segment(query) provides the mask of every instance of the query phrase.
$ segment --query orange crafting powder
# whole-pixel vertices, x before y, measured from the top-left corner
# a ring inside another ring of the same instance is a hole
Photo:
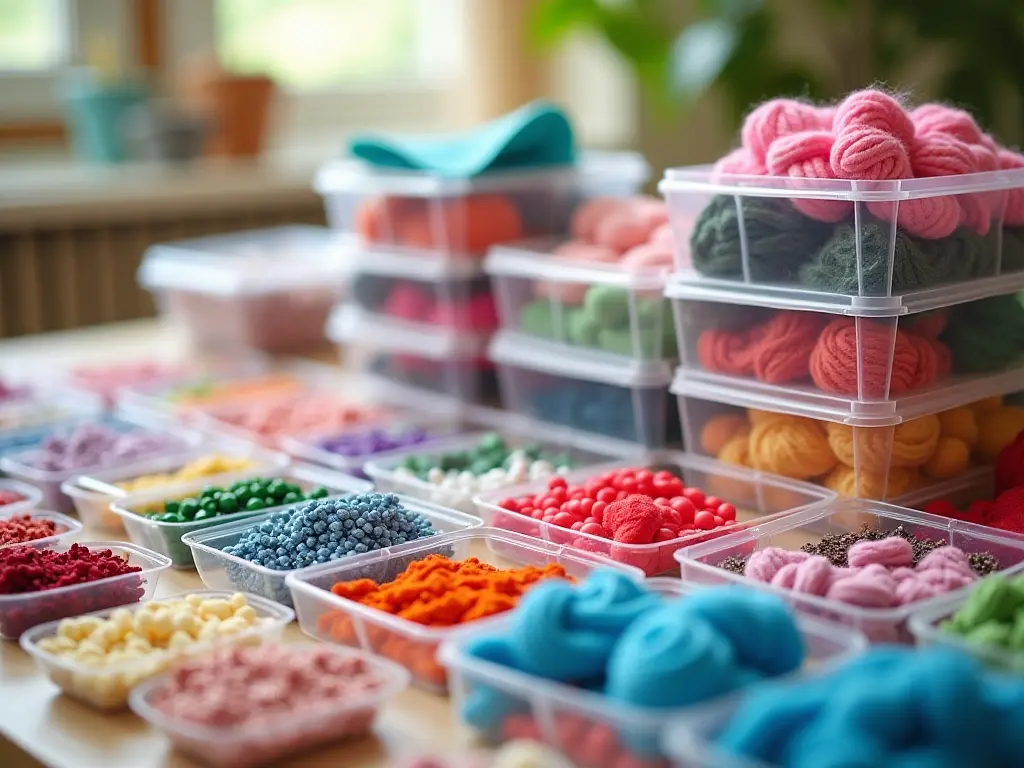
[[[550,563],[541,568],[532,566],[503,570],[487,564],[474,557],[461,561],[453,561],[442,555],[431,555],[426,558],[412,563],[393,581],[379,585],[370,578],[338,583],[331,588],[334,594],[426,626],[451,626],[476,620],[512,609],[526,590],[539,581],[548,578],[569,578],[563,566]]]

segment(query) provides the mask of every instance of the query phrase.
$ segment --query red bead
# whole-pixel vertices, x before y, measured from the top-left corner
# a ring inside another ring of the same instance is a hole
[[[603,488],[597,493],[596,500],[607,504],[617,499],[617,490],[613,488]]]
[[[544,517],[544,510],[537,508],[532,511],[530,515],[532,518],[542,520]]]
[[[622,500],[626,498],[631,494],[624,490],[620,490],[616,495],[615,500],[618,501]]]
[[[564,502],[561,508],[563,512],[567,513],[575,517],[579,517],[581,514],[581,506],[579,500],[569,500]]]
[[[715,526],[714,514],[707,510],[702,510],[695,515],[694,519],[694,523],[696,527],[702,530],[712,530]]]
[[[688,523],[693,521],[697,511],[693,501],[683,496],[672,498],[671,507],[679,516],[682,523]]]
[[[567,482],[565,478],[557,475],[550,478],[548,482],[548,489],[564,488],[563,489],[567,486]]]
[[[570,527],[575,531],[579,531],[585,523],[581,520],[575,520]]]
[[[544,509],[544,518],[553,517],[560,514],[560,508],[557,506],[549,506]]]
[[[635,475],[637,482],[651,482],[654,478],[654,474],[650,470],[646,469],[640,469]]]
[[[659,498],[654,498],[654,502],[657,506],[662,507],[670,507],[670,500],[662,497],[657,497]]]
[[[580,529],[581,533],[597,536],[604,538],[611,538],[611,534],[602,525],[595,523],[584,523]]]
[[[602,500],[593,503],[590,514],[599,524],[603,524],[603,513],[608,504],[608,503]]]
[[[565,512],[558,512],[553,518],[552,523],[561,527],[570,527],[577,520],[574,516]]]
[[[705,508],[713,511],[717,509],[723,502],[722,500],[715,496],[709,496],[705,498],[704,506]]]
[[[724,519],[718,515],[714,515],[714,520],[715,526],[716,528],[722,526],[724,523]]]
[[[515,512],[520,510],[520,502],[513,498],[507,498],[498,502],[498,506],[506,510]]]
[[[736,517],[736,509],[734,505],[730,503],[722,503],[717,510],[717,515],[727,521],[735,521]]]
[[[682,495],[691,501],[696,508],[703,508],[705,504],[705,495],[699,488],[688,488],[683,490]]]
[[[594,500],[590,498],[585,498],[580,501],[580,514],[583,516],[589,516],[594,504]]]
[[[669,541],[678,538],[678,533],[668,528],[661,528],[655,533],[654,540],[656,542],[660,542]]]

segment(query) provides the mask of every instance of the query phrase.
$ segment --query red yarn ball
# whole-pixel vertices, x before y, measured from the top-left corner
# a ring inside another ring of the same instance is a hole
[[[1018,486],[1000,493],[993,503],[989,518],[988,525],[1007,531],[1017,533],[1024,533],[1024,486]]]
[[[996,493],[999,494],[1010,489],[1024,485],[1024,431],[1022,431],[1008,444],[1001,450],[996,458],[994,466],[994,477]]]

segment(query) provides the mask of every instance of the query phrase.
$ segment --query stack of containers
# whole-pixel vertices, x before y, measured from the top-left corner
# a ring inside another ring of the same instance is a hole
[[[664,292],[673,303],[681,363],[671,387],[678,399],[687,450],[790,477],[822,483],[845,495],[903,501],[907,494],[927,494],[933,485],[973,481],[1023,426],[1020,409],[1002,405],[1002,396],[1024,389],[1024,313],[1015,294],[1024,288],[1024,230],[1003,219],[1008,204],[1024,193],[1024,169],[878,182],[728,174],[705,167],[669,170],[659,186],[668,203],[676,248],[676,269]],[[960,210],[959,226],[942,236],[920,234],[923,211]]]
[[[470,178],[446,178],[427,172],[376,169],[358,161],[338,161],[321,168],[314,186],[324,198],[330,226],[344,233],[351,303],[336,307],[327,324],[327,334],[348,361],[367,375],[377,395],[431,410],[444,403],[458,410],[465,404],[488,405],[497,399],[494,365],[487,359],[487,345],[498,324],[491,284],[483,268],[483,256],[494,245],[565,233],[571,209],[579,198],[599,194],[631,194],[647,176],[644,162],[633,155],[585,156],[577,168],[563,167],[492,171]]]

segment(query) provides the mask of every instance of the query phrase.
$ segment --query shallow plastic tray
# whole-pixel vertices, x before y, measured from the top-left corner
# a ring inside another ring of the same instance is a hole
[[[364,470],[380,492],[394,492],[476,515],[478,509],[473,500],[473,493],[459,488],[450,488],[395,471],[411,456],[434,456],[451,452],[469,450],[477,446],[487,432],[477,432],[437,441],[423,447],[415,447],[373,457],[364,465]],[[635,446],[613,445],[594,445],[594,441],[573,441],[570,435],[560,436],[540,431],[532,432],[520,424],[520,428],[495,429],[512,449],[529,445],[538,445],[550,452],[567,454],[575,467],[585,467],[611,460],[613,456],[631,455],[637,452]]]
[[[23,594],[0,595],[0,638],[16,639],[27,630],[40,624],[103,609],[112,608],[145,600],[153,594],[162,571],[171,565],[169,559],[155,552],[126,542],[100,541],[77,542],[91,550],[110,550],[116,556],[127,557],[129,564],[140,566],[141,571],[90,582]],[[70,548],[71,542],[62,541],[46,548],[64,551]]]
[[[66,422],[45,431],[33,443],[36,447],[4,455],[0,460],[0,470],[12,477],[32,484],[39,488],[43,495],[42,503],[45,507],[69,514],[74,511],[74,502],[62,492],[62,484],[70,478],[111,468],[110,466],[84,466],[66,470],[53,471],[36,468],[28,463],[38,451],[38,445],[43,438],[58,431],[72,432],[78,422]],[[192,430],[131,420],[127,417],[102,421],[103,425],[129,432],[142,432],[165,434],[175,439],[168,449],[119,466],[127,471],[139,466],[143,467],[156,456],[180,455],[193,449],[204,441],[204,436]]]
[[[819,541],[827,533],[857,532],[863,524],[883,530],[892,530],[901,525],[918,538],[939,539],[968,553],[991,552],[999,561],[1003,572],[1014,573],[1024,570],[1024,537],[1006,537],[1001,531],[882,503],[858,499],[851,499],[803,511],[701,544],[680,549],[675,554],[684,581],[702,584],[737,583],[766,590],[782,597],[799,611],[859,630],[874,642],[911,642],[906,625],[908,618],[916,611],[950,602],[971,589],[967,587],[931,599],[892,608],[865,608],[772,586],[720,568],[716,565],[729,556],[745,557],[756,551],[770,546],[796,550],[804,543]]]
[[[393,580],[412,563],[433,554],[442,554],[456,561],[472,556],[500,568],[561,564],[571,578],[582,579],[596,568],[615,568],[640,581],[644,574],[637,569],[608,561],[603,558],[505,531],[485,527],[446,533],[428,540],[410,542],[382,552],[374,552],[294,572],[287,580],[300,626],[306,634],[325,642],[354,646],[394,660],[410,671],[415,685],[443,694],[447,689],[447,673],[434,659],[440,644],[470,626],[429,627],[335,595],[330,590],[335,583],[369,579],[381,584]],[[497,616],[471,622],[473,628],[492,622]]]
[[[210,484],[209,478],[162,489],[129,495],[111,504],[111,512],[121,518],[128,536],[132,541],[151,548],[169,557],[176,568],[195,568],[192,551],[181,539],[186,534],[222,525],[230,521],[251,520],[255,517],[281,510],[290,505],[255,511],[242,511],[197,522],[193,521],[182,523],[163,522],[138,514],[138,510],[160,505],[169,498],[183,498],[197,494]],[[332,492],[332,497],[370,491],[368,482],[320,467],[296,464],[262,471],[257,470],[240,473],[232,478],[231,482],[250,477],[277,477],[310,489],[322,485]]]
[[[72,478],[61,484],[61,491],[73,501],[77,513],[83,523],[91,528],[101,528],[116,531],[124,530],[122,518],[111,511],[113,500],[127,498],[130,493],[118,487],[119,483],[135,479],[145,475],[173,473],[196,459],[214,454],[227,457],[244,457],[252,460],[253,466],[249,469],[204,477],[205,484],[219,486],[231,483],[244,476],[263,471],[282,470],[290,464],[290,460],[286,455],[262,450],[252,444],[235,448],[210,446],[185,455],[158,457],[141,465],[125,468],[114,468]],[[172,495],[180,483],[161,486],[161,491]],[[157,489],[148,489],[147,494]]]
[[[373,381],[369,387],[384,400],[414,407],[441,396],[453,402],[485,404],[494,400],[496,386],[493,366],[486,359],[487,334],[467,334],[448,328],[400,320],[375,313],[368,313],[352,305],[339,305],[328,320],[327,337],[337,346],[344,365]]]
[[[467,654],[464,646],[479,632],[498,634],[511,619],[504,617],[485,629],[467,632],[442,645],[439,658],[449,670],[454,711],[461,714],[465,701],[475,688],[484,686],[501,692],[509,698],[509,711],[519,713],[528,724],[534,737],[556,749],[581,768],[597,768],[607,764],[609,756],[620,751],[637,760],[646,758],[651,766],[662,766],[664,757],[658,748],[661,737],[673,719],[686,710],[659,710],[637,707],[611,701],[604,695],[529,675]],[[859,633],[801,616],[798,621],[808,650],[805,667],[812,667],[862,652],[867,643]],[[651,589],[668,597],[687,594],[692,588],[673,579],[653,579],[646,582]],[[602,730],[600,754],[585,753],[586,734]],[[649,748],[648,755],[635,755],[627,745],[642,745]],[[504,740],[500,733],[480,733],[491,742]]]
[[[562,232],[566,229],[571,208],[579,196],[634,194],[647,178],[648,168],[640,156],[623,153],[585,153],[576,167],[554,167],[492,171],[470,178],[448,178],[422,171],[373,168],[357,160],[335,160],[320,168],[314,181],[314,189],[324,197],[328,224],[353,236],[360,245],[384,245],[430,258],[478,258],[494,243]],[[487,221],[486,229],[478,225]]]
[[[43,496],[41,491],[34,486],[14,479],[0,477],[0,492],[8,491],[16,493],[22,496],[21,500],[0,506],[0,517],[4,517],[31,511],[41,503]]]
[[[677,353],[674,328],[667,300],[662,296],[668,270],[626,270],[619,263],[607,264],[560,258],[553,253],[560,241],[550,239],[494,247],[488,254],[484,266],[493,283],[503,328],[569,345],[604,352],[612,363],[626,357],[642,360],[674,359]]]
[[[687,382],[740,388],[814,408],[868,417],[913,407],[917,403],[938,398],[955,398],[968,391],[1013,391],[1024,386],[1024,350],[1016,350],[1011,340],[1002,353],[979,353],[975,341],[987,334],[1007,334],[1005,302],[1016,306],[1015,297],[1005,296],[970,301],[957,298],[948,304],[919,303],[913,313],[864,316],[857,310],[828,307],[821,311],[814,302],[783,302],[736,292],[706,290],[699,284],[671,282],[665,292],[672,299],[679,342],[680,362]]]
[[[24,382],[30,391],[26,397],[0,402],[0,455],[6,452],[16,450],[26,443],[19,442],[17,438],[22,435],[30,435],[35,431],[63,421],[100,415],[104,408],[104,401],[94,394],[70,387],[40,385],[35,382]],[[23,382],[14,382],[19,386]]]
[[[708,166],[669,169],[658,186],[668,204],[679,270],[718,288],[726,287],[789,298],[810,297],[816,301],[854,307],[900,307],[904,296],[950,284],[979,281],[1020,271],[1024,266],[1022,228],[1004,227],[1002,217],[1009,191],[1024,188],[1024,169],[887,181],[860,181],[717,174]],[[953,234],[933,239],[909,238],[904,228],[924,206],[946,208],[947,219],[961,212],[961,225]],[[837,220],[834,224],[814,219],[806,213]]]
[[[604,353],[547,342],[512,331],[502,331],[496,334],[489,347],[489,357],[497,366],[503,402],[508,410],[542,422],[548,422],[618,440],[632,442],[650,449],[664,448],[676,441],[674,405],[666,390],[673,377],[667,361],[648,361],[610,362]]]
[[[200,578],[211,589],[236,589],[254,593],[288,606],[292,606],[292,597],[285,583],[286,577],[305,569],[275,570],[224,552],[224,548],[236,544],[243,535],[272,516],[273,512],[234,522],[230,522],[183,536],[182,543],[191,549]],[[419,513],[430,521],[437,532],[441,533],[479,527],[483,524],[478,517],[401,497],[402,506]],[[377,550],[385,554],[393,551],[393,547]]]
[[[626,460],[575,470],[563,476],[571,484],[581,484],[588,478],[615,469],[644,466],[655,471],[665,469],[684,479],[686,487],[697,487],[734,505],[737,510],[736,524],[718,529],[690,531],[676,539],[648,544],[626,544],[562,527],[506,510],[500,506],[501,500],[542,492],[548,488],[546,479],[478,495],[474,499],[478,513],[486,525],[514,532],[639,568],[649,577],[675,570],[678,566],[673,556],[676,549],[719,537],[836,498],[833,493],[820,487],[781,478],[684,453],[662,453],[635,461]]]
[[[178,658],[206,651],[222,645],[255,644],[276,640],[294,617],[294,613],[289,609],[253,595],[245,595],[263,621],[261,626],[232,636],[190,646],[185,652],[166,652],[158,663],[144,658],[123,661],[100,668],[88,667],[74,661],[62,659],[39,648],[38,641],[56,634],[60,621],[53,621],[36,627],[23,635],[20,642],[21,648],[34,657],[50,678],[64,693],[97,709],[106,710],[123,709],[127,704],[131,689],[145,680],[162,673]],[[190,594],[200,595],[203,599],[230,598],[234,591],[194,590],[166,596],[162,600],[182,598]],[[112,607],[83,614],[105,618],[117,608]],[[143,603],[126,607],[133,612],[143,608]]]
[[[685,446],[690,451],[812,482],[821,483],[846,496],[892,501],[913,494],[930,495],[929,487],[969,475],[987,464],[984,455],[975,450],[972,455],[938,454],[942,449],[955,449],[943,439],[958,435],[939,422],[938,441],[929,453],[934,426],[913,421],[927,416],[930,421],[947,410],[971,405],[1012,390],[1017,383],[992,377],[971,385],[919,395],[913,402],[901,401],[895,410],[892,403],[879,403],[878,413],[850,413],[840,408],[831,410],[758,392],[756,388],[710,384],[679,369],[670,391],[677,396]],[[756,422],[768,422],[772,413],[812,420],[822,429],[795,434],[791,422],[776,429],[765,427],[752,434]],[[753,458],[749,451],[755,437],[761,447]]]
[[[234,349],[245,347],[281,352],[306,349],[323,341],[323,325],[331,306],[341,296],[343,265],[340,254],[333,245],[334,234],[326,228],[294,225],[154,245],[147,250],[137,276],[140,285],[155,295],[159,311],[184,331],[191,344],[196,347]]]
[[[379,709],[408,685],[409,675],[402,667],[387,660],[351,649],[333,648],[336,654],[361,658],[382,682],[381,688],[361,696],[340,698],[327,709],[317,710],[315,715],[303,710],[275,714],[274,723],[263,722],[233,727],[220,727],[184,721],[167,715],[152,706],[152,700],[168,682],[167,674],[152,678],[134,688],[129,698],[129,705],[134,713],[167,736],[173,746],[203,763],[218,768],[251,768],[277,762],[294,753],[306,751],[331,742],[363,733],[369,729]]]
[[[53,522],[58,530],[54,535],[29,541],[9,544],[0,544],[0,550],[10,547],[19,546],[29,546],[42,549],[55,545],[64,540],[72,538],[82,531],[83,527],[79,521],[59,513],[33,508],[27,508],[10,512],[4,507],[0,507],[0,521],[13,515],[29,515],[36,520],[48,520]],[[1,486],[4,481],[0,481]]]

